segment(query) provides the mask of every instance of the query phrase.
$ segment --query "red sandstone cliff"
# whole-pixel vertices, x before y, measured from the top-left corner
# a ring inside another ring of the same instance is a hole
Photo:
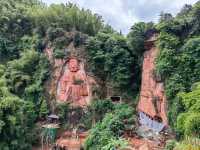
[[[56,100],[56,102],[65,102],[70,103],[74,106],[85,106],[89,104],[93,96],[92,90],[93,86],[96,86],[96,83],[93,77],[89,75],[85,68],[86,62],[86,61],[83,55],[84,53],[84,48],[75,48],[74,44],[72,41],[70,44],[66,46],[66,51],[63,49],[64,52],[67,53],[67,57],[65,57],[62,59],[58,59],[54,57],[53,52],[53,47],[49,46],[46,47],[44,51],[50,62],[51,74],[50,79],[47,84],[46,89],[47,92],[49,96],[50,100]]]
[[[146,50],[144,54],[143,66],[142,71],[142,81],[140,94],[140,98],[138,106],[138,111],[143,113],[152,119],[161,121],[164,125],[168,124],[167,114],[166,116],[167,109],[166,111],[167,100],[164,91],[164,85],[162,81],[156,76],[155,71],[155,61],[157,56],[159,52],[159,50],[155,45],[156,37],[155,35],[149,39],[145,44]]]

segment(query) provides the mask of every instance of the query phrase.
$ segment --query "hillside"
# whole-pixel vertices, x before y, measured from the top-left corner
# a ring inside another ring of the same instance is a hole
[[[101,16],[93,13],[89,10],[82,9],[72,3],[64,4],[53,4],[48,6],[37,0],[0,0],[0,150],[26,150],[36,146],[41,146],[42,126],[48,122],[47,117],[52,114],[59,117],[60,128],[56,140],[68,132],[73,135],[73,131],[87,133],[82,146],[87,150],[110,150],[114,148],[122,149],[128,146],[138,147],[136,141],[145,142],[141,145],[155,145],[158,137],[161,144],[156,145],[161,149],[164,145],[166,150],[188,150],[188,147],[199,148],[200,128],[200,89],[200,1],[193,5],[185,5],[175,17],[168,13],[161,13],[159,23],[155,24],[151,22],[147,23],[143,22],[135,23],[126,37],[104,22]],[[162,125],[162,133],[158,134],[152,129],[156,128],[141,121],[143,113],[151,123]],[[144,124],[152,134],[146,143],[146,132],[142,128]],[[165,133],[170,135],[162,141],[160,139]],[[57,141],[51,141],[52,145]],[[129,143],[133,139],[132,145]]]

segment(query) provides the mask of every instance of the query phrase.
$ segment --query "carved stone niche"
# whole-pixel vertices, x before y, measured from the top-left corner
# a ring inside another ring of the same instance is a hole
[[[119,96],[111,96],[110,98],[113,103],[121,103],[121,97]]]
[[[83,106],[88,105],[91,98],[90,85],[90,77],[87,76],[84,68],[84,64],[79,60],[77,58],[73,57],[68,60],[63,71],[64,72],[60,79],[58,83],[57,92],[57,101],[60,102],[68,102],[76,106]]]

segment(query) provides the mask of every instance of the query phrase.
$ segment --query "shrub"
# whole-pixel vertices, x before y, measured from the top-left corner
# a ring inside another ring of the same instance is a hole
[[[48,114],[49,113],[48,106],[46,100],[43,99],[40,106],[39,115],[40,118],[45,118]]]
[[[60,59],[64,58],[65,57],[65,53],[63,49],[54,49],[53,54],[55,58]]]
[[[104,146],[100,149],[104,150],[108,150],[119,149],[126,149],[128,146],[128,142],[124,139],[121,138],[117,139],[110,139],[107,145]]]
[[[166,143],[164,150],[174,150],[174,148],[176,145],[176,141],[174,140],[168,140]]]
[[[47,38],[51,41],[55,40],[56,38],[64,36],[65,32],[63,28],[55,28],[51,27],[47,29]]]
[[[114,104],[109,100],[94,100],[90,106],[90,109],[93,116],[93,119],[96,121],[101,121],[105,115],[105,114],[114,110]]]
[[[126,128],[126,124],[127,124],[126,120],[127,120],[133,116],[134,116],[133,111],[129,111],[133,108],[131,108],[127,105],[123,104],[117,104],[113,111],[109,113],[106,114],[102,121],[97,123],[91,130],[89,135],[88,138],[87,138],[84,146],[86,150],[101,150],[106,148],[110,149],[115,148],[120,148],[124,146],[126,142],[120,138],[123,134]],[[132,122],[133,124],[135,123],[133,122]],[[128,113],[125,112],[127,111]]]
[[[63,121],[63,123],[67,121],[67,115],[69,111],[69,104],[67,103],[59,103],[58,105],[57,103],[56,110],[56,111],[61,121],[62,123]]]
[[[200,111],[199,101],[200,99],[200,92],[199,83],[195,83],[192,87],[192,91],[187,93],[179,93],[179,97],[185,109],[185,111],[184,112],[179,114],[178,116],[177,123],[177,127],[178,131],[182,133],[184,136],[188,135],[193,136],[200,137],[200,117],[199,119]]]
[[[177,143],[173,150],[199,150],[200,148],[200,139],[198,138],[192,137],[188,137],[186,138],[182,141]]]

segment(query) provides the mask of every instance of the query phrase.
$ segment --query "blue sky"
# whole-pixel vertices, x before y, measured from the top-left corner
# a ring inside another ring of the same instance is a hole
[[[48,5],[54,3],[65,3],[70,2],[78,4],[79,6],[84,8],[89,9],[94,13],[97,13],[101,15],[106,23],[110,24],[113,28],[119,31],[121,30],[124,34],[127,34],[130,28],[135,22],[144,21],[146,22],[151,21],[157,22],[159,15],[161,11],[168,12],[169,12],[175,15],[178,11],[179,12],[183,5],[187,3],[188,4],[193,4],[199,0],[41,0],[44,2],[48,4]]]

